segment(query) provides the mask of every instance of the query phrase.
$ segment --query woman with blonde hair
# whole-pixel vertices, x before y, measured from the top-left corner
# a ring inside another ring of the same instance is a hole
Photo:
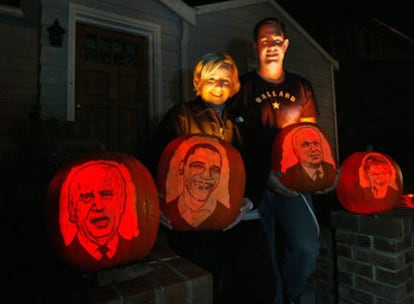
[[[234,302],[243,303],[249,299],[246,295],[247,290],[251,290],[252,297],[262,296],[264,292],[251,287],[257,282],[261,282],[263,273],[257,270],[263,268],[257,264],[262,263],[264,267],[268,268],[262,253],[267,254],[266,240],[259,220],[245,220],[245,214],[253,207],[251,201],[244,199],[240,214],[232,224],[221,231],[204,231],[200,230],[186,231],[175,230],[168,219],[161,214],[162,223],[170,246],[179,255],[193,262],[211,273],[213,278],[213,304]],[[204,134],[213,135],[231,144],[243,154],[243,142],[238,125],[243,123],[246,119],[239,113],[235,113],[233,109],[232,98],[240,89],[238,69],[231,55],[219,53],[207,53],[196,64],[193,71],[193,84],[196,97],[193,101],[178,103],[168,111],[155,131],[150,152],[151,161],[150,170],[156,178],[158,160],[163,150],[169,142],[180,135],[189,134]],[[247,268],[245,263],[254,260],[250,264],[252,268]],[[260,283],[260,288],[265,285]]]
[[[176,105],[168,111],[158,126],[153,137],[151,155],[152,162],[151,169],[155,174],[158,160],[163,148],[173,139],[180,135],[197,133],[214,135],[232,144],[238,149],[243,143],[239,135],[237,128],[229,114],[228,107],[230,98],[238,92],[240,88],[237,66],[231,56],[227,54],[213,53],[208,53],[201,58],[197,63],[193,71],[193,85],[196,98],[189,102],[183,102]]]

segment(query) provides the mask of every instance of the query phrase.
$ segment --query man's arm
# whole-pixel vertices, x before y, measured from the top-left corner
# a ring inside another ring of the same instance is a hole
[[[301,119],[300,117],[300,122],[305,122],[312,123],[316,124],[317,123],[316,118],[317,117],[302,117]]]

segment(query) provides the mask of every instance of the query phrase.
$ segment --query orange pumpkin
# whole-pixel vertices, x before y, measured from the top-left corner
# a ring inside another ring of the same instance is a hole
[[[144,165],[132,156],[124,153],[104,151],[89,153],[79,156],[66,163],[56,172],[49,185],[45,209],[48,229],[51,240],[58,254],[64,261],[78,270],[87,271],[94,271],[126,264],[141,260],[147,256],[155,243],[158,234],[160,209],[158,197],[154,180]]]
[[[402,194],[400,202],[397,205],[397,207],[410,208],[414,208],[414,194],[410,193],[408,194]]]
[[[156,182],[160,197],[160,205],[162,211],[175,230],[187,231],[196,230],[221,230],[233,222],[239,214],[244,194],[246,177],[244,163],[237,149],[230,144],[212,135],[196,134],[187,134],[175,138],[166,146],[161,155],[158,167]]]
[[[271,168],[275,171],[283,174],[279,179],[282,184],[291,190],[303,192],[309,192],[322,191],[331,187],[335,181],[336,175],[336,165],[329,142],[325,134],[318,125],[310,123],[298,123],[287,126],[278,132],[273,142],[271,160],[272,158]]]
[[[359,214],[372,214],[387,211],[392,209],[400,202],[402,193],[403,185],[402,174],[399,165],[389,156],[383,153],[373,152],[356,152],[347,157],[341,165],[341,173],[336,190],[339,201],[346,210]]]

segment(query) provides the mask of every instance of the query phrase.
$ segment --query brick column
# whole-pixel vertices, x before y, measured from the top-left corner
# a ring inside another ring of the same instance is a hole
[[[397,208],[389,212],[371,215],[360,215],[341,210],[332,212],[330,218],[331,226],[335,231],[335,243],[337,258],[338,304],[353,304],[357,303],[368,304],[414,304],[414,209]]]
[[[313,282],[309,282],[315,290],[315,303],[320,304],[337,304],[337,290],[336,267],[335,245],[333,241],[334,237],[333,236],[334,232],[330,228],[325,226],[321,226],[320,237],[321,243],[320,254],[317,261],[316,270],[313,276]]]

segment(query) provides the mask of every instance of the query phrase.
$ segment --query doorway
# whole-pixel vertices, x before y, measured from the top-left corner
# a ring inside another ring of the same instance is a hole
[[[98,139],[108,150],[128,153],[141,158],[148,144],[150,131],[149,126],[149,77],[148,56],[149,42],[147,37],[120,32],[81,23],[77,23],[76,28],[75,109],[75,120],[80,129],[82,135]]]

